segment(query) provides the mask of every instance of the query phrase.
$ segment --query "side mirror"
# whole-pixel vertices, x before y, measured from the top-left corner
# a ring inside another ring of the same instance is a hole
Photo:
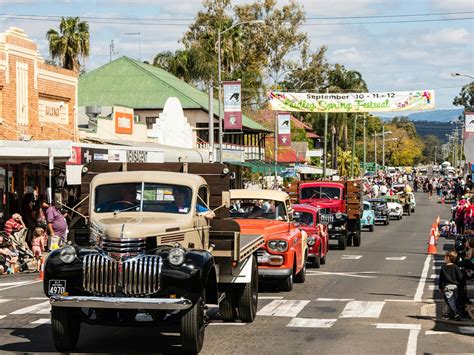
[[[230,191],[222,191],[222,205],[226,207],[226,208],[230,208],[231,204],[230,193]]]

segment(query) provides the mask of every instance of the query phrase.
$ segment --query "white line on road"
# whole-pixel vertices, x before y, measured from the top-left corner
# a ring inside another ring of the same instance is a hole
[[[0,315],[0,320],[6,317],[6,315]]]
[[[19,287],[25,286],[36,283],[43,282],[42,280],[33,280],[35,281],[24,282],[20,284],[13,285],[11,286],[0,288],[0,291],[8,290],[9,289]],[[2,285],[0,285],[0,287],[2,287]]]
[[[431,259],[431,255],[427,255],[422,272],[416,292],[414,297],[414,301],[417,302],[421,302],[422,300],[423,293],[425,284]]]
[[[421,330],[421,325],[419,324],[412,324],[394,323],[377,323],[375,324],[377,329],[396,329],[415,330]]]
[[[46,324],[51,324],[51,320],[48,318],[43,318],[36,320],[30,323],[31,324],[37,324],[41,325]]]
[[[314,328],[330,328],[336,323],[337,319],[316,319],[298,318],[294,318],[285,326],[288,327],[293,327]]]
[[[296,317],[299,312],[311,301],[307,300],[274,300],[265,306],[259,311],[258,311],[257,315],[262,316],[269,316],[292,317]]]
[[[417,353],[417,339],[420,332],[420,330],[411,329],[409,333],[408,341],[407,344],[406,355],[416,355]]]
[[[449,332],[443,331],[439,331],[427,330],[425,333],[425,335],[437,335],[452,334]]]
[[[439,275],[433,274],[434,275],[430,275],[430,279],[435,279],[439,278]]]
[[[402,261],[406,259],[406,256],[402,256],[400,257],[386,257],[385,260],[400,261]]]
[[[409,299],[410,300],[404,299],[384,299],[384,302],[400,302],[413,303],[416,301]]]
[[[385,302],[358,301],[352,301],[347,303],[339,318],[377,318],[379,317]]]
[[[231,322],[211,322],[207,325],[214,326],[244,326],[248,323]]]
[[[5,303],[11,301],[11,299],[0,299],[0,303]]]
[[[258,296],[259,301],[261,298],[262,300],[267,299],[271,300],[278,299],[283,299],[283,296]]]
[[[329,298],[317,298],[316,301],[330,301],[328,302],[334,301],[338,301],[345,302],[354,301],[354,299],[345,299]]]
[[[458,328],[461,333],[464,334],[474,334],[474,327],[464,326],[459,326]]]
[[[375,271],[359,272],[327,272],[311,270],[309,270],[305,273],[308,275],[314,276],[325,275],[335,275],[352,277],[361,278],[377,278],[377,276],[361,275],[359,274],[379,273]]]
[[[363,257],[361,256],[363,255],[342,255],[341,260],[357,260]]]
[[[441,268],[441,266],[432,266],[432,270],[440,270]]]
[[[27,284],[32,282],[30,281],[18,281],[14,282],[4,282],[0,283],[0,287],[5,287],[9,286],[22,285]]]
[[[43,314],[44,310],[47,309],[49,314],[50,305],[50,301],[46,301],[41,303],[33,305],[28,307],[22,308],[10,313],[11,314],[15,315],[22,314],[36,313],[37,314]]]

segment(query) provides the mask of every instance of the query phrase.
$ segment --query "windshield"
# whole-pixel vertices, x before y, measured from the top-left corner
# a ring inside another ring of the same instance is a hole
[[[301,193],[301,199],[305,200],[308,199],[314,199],[318,198],[327,199],[340,199],[341,192],[340,188],[334,187],[317,186],[308,187],[302,188]]]
[[[110,184],[97,186],[95,190],[94,209],[96,213],[117,212],[129,211],[132,212],[159,212],[166,213],[187,214],[191,209],[192,192],[191,188],[185,186],[154,183],[140,183],[132,183]]]
[[[304,225],[312,226],[314,223],[313,213],[305,212],[294,211],[294,220]]]
[[[365,202],[363,206],[364,210],[368,210],[367,211],[371,209],[370,204],[365,204]]]
[[[244,199],[240,200],[232,200],[231,206],[230,213],[231,218],[258,219],[281,220],[287,220],[287,215],[284,203],[280,201],[256,199]]]
[[[386,202],[382,201],[370,201],[371,205],[375,207],[386,207]]]

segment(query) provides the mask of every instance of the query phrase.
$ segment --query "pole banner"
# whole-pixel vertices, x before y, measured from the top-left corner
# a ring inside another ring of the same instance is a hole
[[[332,113],[341,112],[345,113],[356,112],[387,112],[425,110],[435,109],[435,94],[434,90],[418,90],[416,91],[394,92],[347,93],[292,93],[272,91],[268,93],[268,97],[270,110],[297,112],[327,112]]]
[[[224,96],[224,130],[241,130],[242,128],[241,96],[241,81],[229,81],[227,82],[223,82]]]
[[[278,145],[281,146],[291,146],[291,116],[289,112],[278,112]]]

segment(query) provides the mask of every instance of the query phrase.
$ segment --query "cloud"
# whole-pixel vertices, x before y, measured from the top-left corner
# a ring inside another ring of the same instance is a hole
[[[426,34],[421,37],[423,41],[429,44],[438,46],[444,44],[452,45],[473,44],[474,40],[473,34],[469,32],[464,28],[446,28],[436,31]]]
[[[333,51],[333,57],[338,58],[338,63],[343,63],[348,66],[359,64],[363,62],[364,62],[366,55],[357,49],[353,47],[352,48],[348,48],[338,49]]]
[[[452,12],[463,11],[474,11],[474,2],[471,0],[432,0],[429,2],[433,5],[432,6],[439,10]]]
[[[330,16],[349,16],[368,15],[372,15],[377,12],[376,6],[390,2],[386,0],[334,0],[328,1],[306,0],[301,1],[305,9],[308,17],[315,16],[319,17]]]

